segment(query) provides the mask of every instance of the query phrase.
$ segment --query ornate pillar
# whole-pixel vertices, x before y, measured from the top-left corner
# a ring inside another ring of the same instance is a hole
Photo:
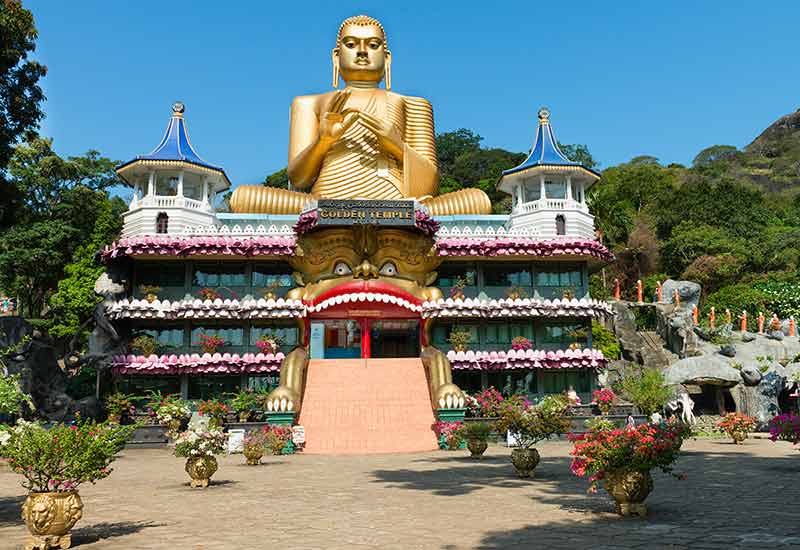
[[[204,205],[208,205],[208,187],[209,189],[208,180],[208,176],[204,176],[203,179],[202,198],[202,202]]]
[[[571,177],[569,174],[566,179],[566,190],[565,197],[566,201],[570,201],[573,200],[572,188],[571,181]]]
[[[184,195],[183,185],[184,181],[184,172],[182,169],[179,173],[178,177],[177,192],[177,197],[182,198]]]
[[[540,175],[540,200],[545,200],[546,198],[546,191],[545,180],[544,175]]]

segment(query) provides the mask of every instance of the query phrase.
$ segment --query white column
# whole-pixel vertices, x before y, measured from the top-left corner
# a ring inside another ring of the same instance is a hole
[[[579,190],[580,194],[580,202],[585,205],[585,182],[581,181],[580,184]]]
[[[209,187],[208,182],[208,176],[204,176],[203,179],[202,200],[203,205],[208,205],[208,191]]]
[[[177,193],[177,197],[182,198],[184,195],[183,187],[184,177],[184,172],[182,169],[179,173],[178,178]]]
[[[217,194],[215,189],[212,188],[211,192],[209,208],[211,212],[215,212],[215,206],[216,198]]]
[[[138,202],[138,195],[140,187],[138,179],[134,182],[133,193],[133,197],[131,202],[129,206],[130,210],[136,207]]]
[[[545,180],[544,175],[540,175],[540,200],[542,200],[546,199],[546,191]]]
[[[517,204],[520,208],[524,201],[523,196],[523,191],[522,184],[521,184],[516,187],[517,195]]]
[[[151,197],[155,196],[155,178],[156,176],[155,171],[151,171],[149,174],[147,193],[147,195]]]
[[[566,179],[566,190],[565,197],[566,201],[571,201],[573,198],[572,194],[571,177],[569,174]]]

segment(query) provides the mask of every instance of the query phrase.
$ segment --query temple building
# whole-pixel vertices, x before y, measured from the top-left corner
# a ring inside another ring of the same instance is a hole
[[[524,393],[532,400],[573,389],[587,402],[607,359],[591,345],[591,321],[611,313],[608,304],[590,298],[588,275],[614,259],[597,238],[585,197],[600,175],[565,156],[558,146],[547,109],[540,110],[533,145],[524,163],[503,172],[497,187],[514,198],[510,215],[492,215],[488,197],[479,188],[439,194],[432,107],[424,98],[404,96],[392,91],[384,27],[368,16],[355,16],[341,24],[334,53],[334,91],[296,98],[292,106],[288,171],[292,189],[238,186],[230,199],[230,212],[215,212],[220,193],[232,187],[223,169],[200,158],[189,139],[183,104],[176,103],[163,138],[152,152],[118,166],[119,177],[134,190],[120,240],[101,252],[111,278],[127,290],[108,304],[107,313],[129,344],[129,353],[116,357],[113,370],[118,390],[139,394],[148,389],[180,394],[187,399],[204,399],[248,388],[271,388],[267,408],[283,422],[300,422],[320,452],[378,452],[427,449],[434,443],[429,427],[434,418],[463,418],[465,393],[493,386],[507,394]],[[349,429],[329,419],[351,416],[355,400],[365,412]],[[360,84],[339,89],[339,74]],[[408,419],[386,426],[385,418]],[[380,440],[390,431],[395,441]]]

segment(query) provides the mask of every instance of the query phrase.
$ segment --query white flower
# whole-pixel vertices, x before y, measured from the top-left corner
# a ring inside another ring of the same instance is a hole
[[[11,434],[6,431],[2,431],[1,433],[0,431],[0,446],[2,446],[6,444],[11,438]]]

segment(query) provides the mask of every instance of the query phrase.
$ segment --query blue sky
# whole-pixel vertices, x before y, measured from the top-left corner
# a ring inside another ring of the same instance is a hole
[[[776,118],[800,108],[800,73],[798,69],[800,1],[760,3],[740,1],[670,2],[500,2],[430,1],[376,2],[152,1],[28,1],[40,33],[36,56],[50,68],[43,85],[48,99],[42,133],[55,139],[55,149],[62,155],[80,154],[92,148],[120,161],[148,152],[159,142],[175,99],[185,101],[187,122],[194,146],[207,161],[223,166],[234,183],[255,183],[286,164],[289,105],[293,96],[330,89],[330,51],[341,19],[365,12],[383,21],[393,56],[393,87],[397,92],[427,97],[434,105],[438,132],[467,126],[485,137],[484,145],[522,151],[530,148],[538,107],[549,106],[557,136],[563,143],[585,143],[604,168],[646,153],[667,162],[689,163],[699,150],[713,144],[745,145]]]

